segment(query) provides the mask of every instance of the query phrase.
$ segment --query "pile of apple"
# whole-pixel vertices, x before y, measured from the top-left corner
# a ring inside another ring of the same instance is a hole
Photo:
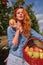
[[[32,47],[26,46],[26,48],[24,49],[27,55],[31,57],[32,58],[38,58],[43,59],[43,50],[35,46],[36,47]]]

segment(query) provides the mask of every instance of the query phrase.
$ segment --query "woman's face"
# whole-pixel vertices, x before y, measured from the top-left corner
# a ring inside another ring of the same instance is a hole
[[[21,8],[16,11],[16,16],[17,20],[21,21],[25,18],[24,17],[23,9]]]

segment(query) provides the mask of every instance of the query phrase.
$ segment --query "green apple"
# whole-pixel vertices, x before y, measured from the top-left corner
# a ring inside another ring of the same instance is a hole
[[[40,56],[39,52],[33,52],[33,54],[32,58],[39,58],[39,54]]]
[[[40,52],[40,57],[42,60],[43,56],[43,53]]]
[[[30,51],[33,52],[33,48],[31,47],[30,46]]]
[[[41,52],[43,52],[43,50],[41,49],[38,50]]]
[[[29,51],[29,47],[27,46],[26,45],[25,52],[28,52]]]
[[[32,57],[33,52],[29,51],[29,52],[26,53],[31,57]]]

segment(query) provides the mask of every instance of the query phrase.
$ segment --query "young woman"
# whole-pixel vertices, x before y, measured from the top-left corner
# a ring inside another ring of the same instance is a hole
[[[7,28],[8,42],[10,49],[8,58],[7,63],[7,65],[29,65],[23,58],[23,56],[22,49],[25,44],[26,40],[30,37],[30,33],[33,37],[41,38],[39,39],[43,41],[43,36],[39,35],[41,34],[35,33],[37,32],[32,29],[31,28],[31,24],[30,17],[29,17],[27,12],[26,11],[23,7],[20,7],[15,9],[13,14],[14,14],[13,18],[9,21],[9,25],[11,25]]]

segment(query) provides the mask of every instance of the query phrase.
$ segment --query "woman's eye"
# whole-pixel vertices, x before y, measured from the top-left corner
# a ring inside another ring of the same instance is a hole
[[[17,14],[24,14],[22,12],[18,12]]]
[[[19,14],[20,14],[20,12],[16,13]]]
[[[20,14],[20,12],[16,13],[19,14]]]

